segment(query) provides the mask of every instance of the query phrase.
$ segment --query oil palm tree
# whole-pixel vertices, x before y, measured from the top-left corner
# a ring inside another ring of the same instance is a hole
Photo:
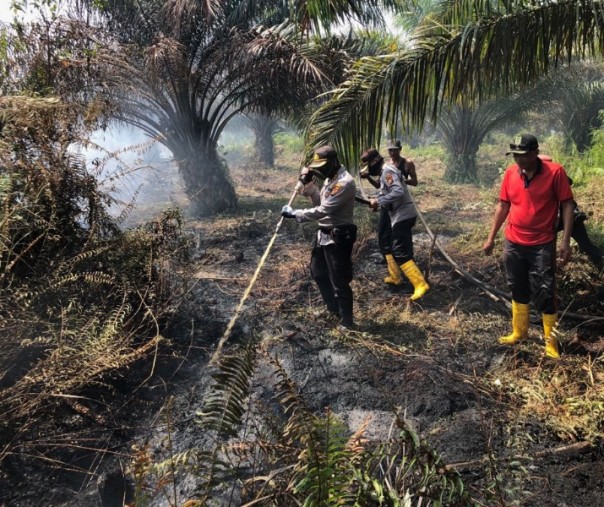
[[[445,171],[445,179],[452,183],[476,183],[478,176],[476,157],[481,144],[490,131],[500,124],[519,110],[507,107],[516,105],[514,101],[500,100],[473,107],[465,105],[456,105],[443,109],[436,123],[436,131],[443,143],[446,150]]]
[[[436,133],[441,139],[446,150],[446,156],[445,179],[452,183],[475,183],[478,179],[478,171],[476,158],[479,149],[486,136],[494,130],[502,127],[511,122],[518,122],[530,111],[547,101],[549,86],[543,84],[526,88],[520,92],[509,96],[486,100],[481,103],[467,103],[461,102],[451,106],[443,107],[436,121]]]
[[[269,0],[256,1],[246,0],[107,0],[101,4],[108,23],[132,49],[122,57],[112,56],[111,63],[119,69],[120,79],[116,81],[116,95],[122,105],[120,119],[138,127],[167,146],[175,155],[188,194],[198,216],[216,212],[235,204],[236,196],[225,163],[216,151],[219,136],[232,117],[246,111],[265,113],[289,112],[291,104],[311,103],[315,97],[343,80],[343,63],[351,58],[346,52],[330,53],[313,33],[325,35],[332,24],[351,18],[361,22],[381,20],[380,5],[396,5],[396,0],[353,0],[345,2],[310,0],[301,2]]]
[[[290,100],[278,107],[273,103],[264,104],[256,111],[245,114],[249,128],[253,131],[255,137],[254,148],[254,158],[267,167],[274,167],[274,148],[273,137],[282,125],[286,124],[302,134],[307,126],[310,117],[320,101],[320,97],[309,101],[307,92],[301,89],[302,93],[290,96]],[[376,31],[365,30],[360,33],[350,32],[344,36],[332,36],[319,38],[316,42],[323,54],[330,55],[331,65],[330,73],[332,82],[343,79],[348,71],[348,66],[353,63],[353,57],[378,54],[385,47],[392,45],[393,41],[392,37]]]
[[[244,116],[247,125],[254,134],[254,152],[253,157],[261,166],[273,168],[275,163],[274,144],[274,136],[279,128],[279,120],[273,116],[251,113]]]
[[[217,146],[220,135],[231,118],[245,110],[261,110],[271,97],[277,103],[290,100],[291,92],[284,77],[295,74],[299,83],[306,83],[309,89],[320,86],[325,77],[317,68],[313,60],[297,52],[296,46],[290,42],[290,34],[278,31],[257,33],[235,29],[221,32],[211,26],[209,33],[197,34],[200,40],[181,41],[192,36],[160,37],[145,49],[145,58],[134,57],[113,62],[120,68],[120,81],[117,88],[121,101],[121,119],[136,126],[168,147],[176,158],[186,191],[198,216],[220,211],[236,204],[236,196],[228,175],[226,164],[219,156]],[[279,48],[281,68],[269,63],[257,41],[282,37],[283,46]]]
[[[557,127],[563,132],[568,144],[574,144],[580,153],[590,146],[590,136],[602,123],[600,112],[604,107],[604,87],[601,70],[595,64],[584,62],[549,74],[538,80],[534,86],[526,87],[518,93],[505,97],[489,100],[470,106],[462,104],[442,108],[436,123],[436,129],[442,140],[447,152],[445,178],[452,183],[477,182],[476,154],[485,137],[493,130],[501,127],[512,121],[516,123],[524,118],[527,113],[538,111],[540,118],[546,119],[549,125]]]
[[[550,83],[548,87],[550,100],[547,109],[552,119],[564,135],[568,149],[574,145],[579,153],[582,153],[591,146],[591,137],[593,132],[602,126],[601,112],[604,108],[604,72],[601,65],[594,62],[583,62],[578,65],[573,65],[567,72],[557,73],[550,79]]]

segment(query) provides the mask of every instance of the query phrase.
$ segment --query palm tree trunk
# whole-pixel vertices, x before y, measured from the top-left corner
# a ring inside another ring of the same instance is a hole
[[[474,183],[478,180],[477,173],[476,152],[470,153],[456,152],[450,154],[447,158],[447,162],[445,172],[445,180],[452,183]]]
[[[177,157],[179,170],[182,176],[186,193],[191,203],[193,214],[198,217],[211,215],[236,206],[237,198],[233,184],[228,174],[228,168],[225,161],[219,157],[215,150],[201,148],[195,151],[184,150],[176,153]]]
[[[469,108],[461,106],[454,106],[439,122],[439,129],[448,152],[444,178],[451,183],[476,183],[478,176],[476,157],[480,145],[480,141],[484,136],[477,128],[475,113]]]
[[[270,117],[250,114],[246,116],[247,123],[255,135],[254,150],[254,159],[263,167],[274,168],[274,135],[278,127],[278,121]]]
[[[255,157],[263,167],[274,168],[274,149],[273,132],[265,129],[260,130],[262,131],[257,131],[256,134],[254,148]]]

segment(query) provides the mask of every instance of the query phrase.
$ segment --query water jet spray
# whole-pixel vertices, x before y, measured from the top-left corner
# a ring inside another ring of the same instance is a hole
[[[282,215],[279,220],[272,236],[247,287],[240,300],[235,312],[230,320],[224,333],[218,344],[216,349],[209,363],[214,365],[221,352],[224,345],[228,339],[237,320],[245,302],[248,297],[271,250],[282,225],[284,218]],[[304,186],[302,182],[298,181],[290,198],[287,206],[291,206],[295,198]]]

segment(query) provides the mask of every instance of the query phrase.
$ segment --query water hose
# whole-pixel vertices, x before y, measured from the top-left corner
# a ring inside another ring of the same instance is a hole
[[[247,288],[243,294],[237,307],[235,312],[230,320],[224,333],[209,363],[213,365],[220,355],[223,347],[229,337],[242,309],[245,302],[249,295],[272,248],[283,222],[284,218],[282,215],[278,222],[274,232],[256,269],[249,283]],[[296,185],[287,205],[291,206],[296,196],[304,187],[303,183],[299,181]]]

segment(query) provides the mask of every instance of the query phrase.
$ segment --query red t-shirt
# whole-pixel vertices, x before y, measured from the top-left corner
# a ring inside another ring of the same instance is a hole
[[[541,161],[541,170],[537,172],[527,185],[518,165],[514,164],[508,167],[504,175],[499,198],[511,204],[504,236],[510,241],[517,244],[530,246],[543,244],[552,241],[555,237],[559,203],[573,198],[567,175],[563,167],[555,162]]]

